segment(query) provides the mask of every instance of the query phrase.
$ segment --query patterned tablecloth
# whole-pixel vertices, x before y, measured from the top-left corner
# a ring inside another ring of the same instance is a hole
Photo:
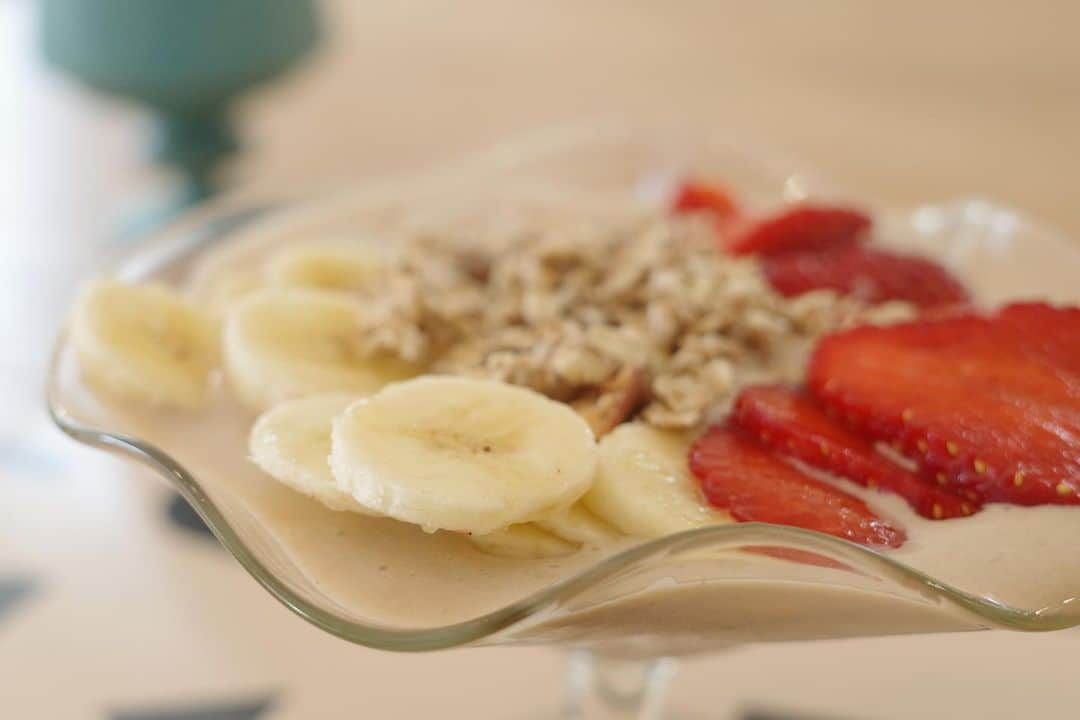
[[[562,659],[549,649],[491,649],[402,656],[350,646],[311,627],[272,600],[213,542],[169,508],[169,492],[143,470],[70,443],[47,423],[42,404],[42,369],[49,343],[77,281],[117,244],[113,231],[126,206],[139,204],[157,181],[140,167],[139,119],[123,108],[108,106],[44,75],[32,59],[28,2],[0,3],[0,89],[18,99],[0,112],[0,456],[0,718],[260,718],[274,720],[318,718],[535,717],[556,706]],[[685,663],[673,686],[673,706],[691,717],[775,716],[849,718],[1072,718],[1080,707],[1080,685],[1075,681],[1080,632],[1044,635],[988,633],[747,648]],[[390,87],[364,121],[391,139],[367,144],[373,169],[431,147],[433,134],[403,129],[397,146],[389,135],[399,119],[410,117],[405,95]],[[276,149],[310,136],[316,152],[324,139],[285,108],[253,121],[254,138],[276,137]],[[685,23],[687,37],[701,39],[687,19],[692,2],[668,17],[645,18],[641,7],[622,18],[626,38],[643,36],[637,22],[651,22],[656,41],[678,49],[671,23]],[[504,108],[501,124],[462,124],[446,129],[443,142],[463,147],[484,135],[538,123],[509,119]],[[446,72],[455,72],[462,93],[477,92],[476,68],[448,53]],[[1010,147],[1004,122],[990,118],[984,147]],[[671,77],[671,92],[689,96],[678,70],[656,64],[650,81]],[[370,19],[374,31],[408,26],[405,10],[400,17]],[[262,165],[280,174],[291,157],[274,149]],[[333,86],[317,81],[306,98],[317,106]],[[376,32],[363,59],[381,66]],[[926,171],[932,183],[945,187],[957,176]],[[1050,61],[1075,68],[1076,55],[1050,55]],[[448,22],[457,15],[437,2],[431,11]],[[1076,93],[1047,107],[1074,108]],[[519,65],[540,56],[524,44]],[[947,115],[950,100],[938,96],[933,107]],[[749,23],[749,4],[732,14]],[[1077,228],[1075,213],[1055,218]],[[257,175],[254,159],[239,172]],[[585,41],[568,32],[568,48]],[[975,147],[969,133],[960,148]],[[876,105],[883,119],[889,103]]]

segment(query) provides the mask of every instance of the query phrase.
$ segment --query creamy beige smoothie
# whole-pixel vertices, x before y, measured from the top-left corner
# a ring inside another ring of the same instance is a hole
[[[433,628],[473,619],[541,591],[644,541],[628,537],[559,557],[535,558],[500,557],[483,552],[456,532],[426,532],[417,525],[331,509],[280,484],[253,464],[248,457],[248,433],[257,414],[238,403],[225,378],[218,377],[206,407],[196,411],[147,408],[91,391],[82,383],[73,353],[65,349],[59,363],[63,403],[74,416],[88,425],[134,436],[163,449],[190,471],[244,538],[281,569],[304,580],[308,597],[358,622],[401,629]],[[693,652],[733,643],[974,629],[987,623],[896,578],[882,580],[856,571],[803,564],[756,554],[700,549],[650,561],[576,592],[513,633],[514,639],[608,645],[639,650],[645,654]],[[1080,596],[1080,507],[988,505],[975,516],[935,522],[916,515],[901,498],[836,481],[907,531],[907,543],[882,554],[962,591],[1027,610],[1054,607]],[[286,218],[247,232],[223,247],[169,270],[164,278],[185,289],[226,268],[238,273],[256,268],[269,252],[310,237],[361,232],[391,237],[405,210],[361,211],[351,206],[329,206],[294,219]],[[977,288],[986,288],[989,263],[983,258],[957,270],[966,279],[977,272]],[[1030,269],[1004,261],[992,269],[1015,286]]]

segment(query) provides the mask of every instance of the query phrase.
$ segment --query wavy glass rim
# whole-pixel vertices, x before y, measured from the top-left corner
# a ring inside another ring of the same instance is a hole
[[[134,436],[84,424],[66,408],[61,398],[59,366],[67,335],[62,330],[53,346],[46,388],[46,403],[51,419],[62,432],[81,443],[134,459],[162,477],[188,501],[222,545],[258,583],[286,607],[315,626],[342,639],[369,647],[398,651],[426,651],[473,644],[501,633],[627,570],[666,556],[699,549],[722,550],[764,545],[810,551],[844,563],[875,578],[890,581],[930,601],[945,602],[981,626],[1026,631],[1052,631],[1080,625],[1080,599],[1074,597],[1036,610],[1022,609],[960,589],[869,548],[836,537],[798,528],[754,522],[705,527],[641,542],[559,582],[494,611],[458,623],[423,629],[388,628],[348,620],[308,600],[269,570],[222,513],[195,475],[165,450]],[[180,218],[117,264],[114,275],[127,280],[136,280],[224,239],[230,231],[279,204],[253,200],[250,193],[217,200]],[[919,206],[914,213],[936,210],[944,212],[972,206],[1012,211],[985,201],[972,199],[949,204]],[[489,153],[490,168],[501,166],[503,160]]]

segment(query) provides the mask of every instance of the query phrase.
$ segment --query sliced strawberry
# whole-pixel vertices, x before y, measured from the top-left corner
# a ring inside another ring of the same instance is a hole
[[[946,319],[918,321],[886,328],[862,327],[823,339],[813,354],[809,369],[809,386],[820,402],[839,411],[849,423],[874,438],[892,442],[949,486],[994,501],[1022,504],[1080,504],[1080,377],[1076,361],[1080,334],[1080,311],[1036,305],[1012,306],[990,317],[967,314]]]
[[[961,498],[923,480],[876,451],[872,445],[831,419],[803,392],[775,386],[755,386],[744,389],[736,401],[733,417],[740,426],[760,439],[763,444],[779,453],[793,457],[811,466],[840,476],[862,485],[892,492],[904,498],[919,514],[932,519],[946,519],[972,515],[978,508],[980,503]]]
[[[831,289],[846,295],[852,295],[871,303],[893,300],[905,300],[922,307],[969,303],[969,296],[963,285],[941,266],[924,258],[861,246],[847,245],[830,247],[815,251],[786,253],[762,258],[763,270],[771,286],[786,297],[796,296],[815,289]]]
[[[792,251],[815,251],[834,246],[854,244],[868,231],[872,224],[871,217],[859,211],[840,207],[805,205],[784,210],[773,215],[744,224],[731,232],[731,236],[724,244],[726,250],[733,254],[770,255]]]
[[[727,189],[717,184],[690,180],[680,185],[675,194],[672,204],[672,210],[676,212],[695,212],[702,211],[714,214],[719,219],[730,218],[738,213],[738,208]]]
[[[907,539],[904,531],[879,518],[864,502],[826,483],[809,476],[763,447],[751,436],[733,426],[713,426],[691,446],[689,461],[691,470],[701,482],[704,493],[711,504],[726,509],[736,521],[758,521],[805,528],[847,539],[864,545],[898,547]]]
[[[999,314],[1000,321],[1015,332],[1025,351],[1040,357],[1049,364],[1074,374],[1080,374],[1080,334],[1075,329],[1080,326],[1080,307],[1056,307],[1040,302],[1015,303],[1003,309]]]
[[[949,353],[965,377],[997,388],[1004,394],[1039,397],[1052,404],[1061,397],[1077,398],[1080,393],[1076,381],[1080,371],[1080,341],[1074,332],[1080,325],[1080,309],[1058,309],[1042,304],[1019,304],[1005,308],[995,316],[987,317],[968,313],[898,326],[891,336],[894,342],[920,348],[939,348]]]

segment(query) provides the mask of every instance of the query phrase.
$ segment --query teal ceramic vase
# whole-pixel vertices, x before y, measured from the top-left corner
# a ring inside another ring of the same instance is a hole
[[[315,9],[311,0],[44,0],[41,7],[41,38],[46,60],[96,89],[137,101],[155,112],[157,135],[154,158],[178,169],[184,181],[183,204],[198,201],[214,191],[214,168],[238,146],[230,120],[230,105],[243,92],[280,74],[313,48],[317,35]]]

